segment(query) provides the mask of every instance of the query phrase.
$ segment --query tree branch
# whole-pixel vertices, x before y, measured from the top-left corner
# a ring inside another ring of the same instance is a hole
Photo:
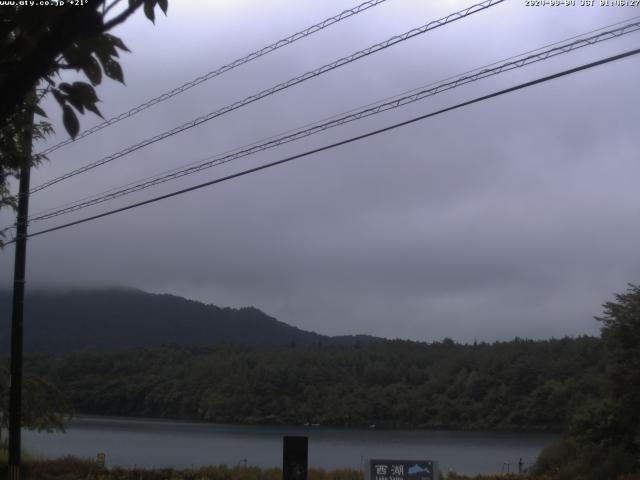
[[[78,68],[70,66],[69,64],[63,63],[56,63],[55,66],[56,69],[60,69],[69,70],[73,69],[74,70],[78,70]]]
[[[102,31],[103,33],[109,31],[114,27],[124,22],[130,16],[143,4],[143,0],[136,0],[130,3],[129,7],[112,19],[105,23],[104,23]]]
[[[106,6],[103,10],[103,18],[113,7],[119,3],[120,3],[121,0],[113,0],[113,1],[110,5]],[[106,4],[106,0],[105,1],[103,4],[104,7]]]
[[[97,4],[91,5],[86,8],[78,8],[70,7],[64,11],[60,12],[48,32],[35,40],[33,48],[22,58],[21,63],[25,66],[15,74],[10,75],[0,81],[0,90],[11,93],[0,97],[0,128],[13,111],[21,104],[29,91],[34,88],[40,79],[47,76],[55,67],[55,58],[78,38],[83,35],[93,35],[102,33],[102,18],[94,8]],[[78,30],[78,25],[82,25],[82,29]]]

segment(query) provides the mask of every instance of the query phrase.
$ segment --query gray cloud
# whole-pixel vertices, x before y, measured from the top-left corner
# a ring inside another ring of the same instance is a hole
[[[222,305],[254,305],[288,323],[327,334],[361,333],[428,340],[449,336],[463,341],[594,334],[601,303],[640,277],[638,212],[637,59],[633,58],[502,97],[241,179],[94,222],[30,240],[29,285],[125,285],[178,294]],[[573,8],[530,8],[515,0],[268,98],[33,196],[34,212],[236,147],[375,100],[632,16],[634,9]],[[154,27],[139,17],[119,31],[134,53],[123,57],[128,86],[101,85],[102,109],[108,117],[315,21],[351,6],[351,2],[185,2],[172,2],[169,16]],[[51,161],[34,173],[34,185],[350,52],[460,8],[469,2],[390,2],[314,37],[211,81],[140,115],[51,155]],[[312,148],[633,47],[637,34],[446,93],[424,102],[341,128],[108,204],[118,206]],[[12,248],[1,253],[5,285],[11,280]],[[106,206],[67,217],[73,219],[104,210]],[[87,127],[98,120],[85,118]]]

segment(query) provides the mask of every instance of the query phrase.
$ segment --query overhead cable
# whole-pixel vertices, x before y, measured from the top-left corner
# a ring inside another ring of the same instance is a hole
[[[395,36],[383,42],[376,44],[330,63],[250,96],[210,113],[183,124],[108,156],[43,183],[31,189],[30,193],[32,194],[72,177],[88,171],[122,157],[147,146],[211,120],[215,118],[252,103],[280,91],[318,76],[414,37],[504,2],[506,0],[486,0],[437,20],[432,21],[420,27],[412,29],[400,35]]]
[[[207,187],[286,163],[304,157],[358,141],[448,112],[496,97],[550,81],[565,76],[639,54],[640,48],[612,56],[530,81],[470,100],[379,129],[311,150],[269,163],[183,189],[149,199],[71,222],[29,234],[28,237],[34,237],[119,213]],[[7,243],[15,243],[15,238]]]
[[[175,169],[167,173],[137,182],[131,183],[125,186],[86,200],[78,201],[34,215],[28,219],[31,222],[49,219],[95,205],[188,175],[278,146],[357,120],[410,104],[445,91],[486,78],[552,58],[588,46],[635,32],[640,30],[640,22],[634,22],[618,28],[584,38],[533,54],[515,59],[491,68],[481,68],[470,74],[460,76],[451,81],[437,84],[398,98],[388,99],[330,120],[307,127],[303,127],[272,138],[263,143],[258,143],[224,154],[209,157],[193,165],[180,169]]]
[[[99,131],[109,126],[131,117],[151,107],[186,91],[200,84],[240,66],[313,34],[350,17],[383,3],[388,0],[369,0],[355,7],[343,11],[316,24],[306,28],[296,33],[233,61],[156,97],[151,99],[146,102],[79,133],[75,138],[69,138],[43,150],[40,154],[47,155],[60,148]]]

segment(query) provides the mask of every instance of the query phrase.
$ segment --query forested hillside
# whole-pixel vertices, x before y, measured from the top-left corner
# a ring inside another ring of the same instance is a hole
[[[139,347],[160,346],[164,344],[174,344],[188,346],[210,346],[226,343],[241,345],[284,345],[294,342],[298,344],[325,343],[352,343],[356,341],[375,341],[373,337],[362,336],[330,337],[303,330],[279,321],[252,307],[236,309],[219,307],[185,299],[177,296],[153,294],[133,289],[111,288],[96,290],[55,291],[34,292],[27,295],[24,320],[25,350],[33,352],[113,351]],[[7,352],[9,344],[10,294],[6,291],[0,291],[0,352]]]
[[[589,399],[597,398],[602,375],[601,340],[584,338],[543,341],[516,340],[491,344],[461,345],[448,340],[431,344],[397,341],[349,346],[327,346],[251,347],[223,346],[209,349],[172,347],[133,350],[115,354],[31,355],[27,365],[29,371],[50,378],[68,395],[77,413],[190,419],[215,422],[337,425],[424,428],[468,428],[481,429],[516,428],[557,429],[564,425],[568,414]]]

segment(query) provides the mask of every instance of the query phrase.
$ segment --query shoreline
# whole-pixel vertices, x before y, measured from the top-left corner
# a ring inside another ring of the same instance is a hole
[[[183,418],[163,417],[147,417],[118,415],[86,414],[74,414],[70,419],[65,421],[65,425],[74,420],[99,420],[148,423],[152,422],[197,425],[205,426],[250,427],[283,428],[320,430],[325,429],[362,431],[368,431],[373,430],[394,432],[399,431],[422,432],[461,432],[527,434],[537,434],[560,435],[564,432],[562,428],[528,427],[516,428],[511,427],[497,428],[450,426],[436,425],[425,427],[396,426],[382,425],[375,424],[375,427],[364,425],[303,424],[258,422],[232,423],[224,423],[210,422],[203,420]]]

